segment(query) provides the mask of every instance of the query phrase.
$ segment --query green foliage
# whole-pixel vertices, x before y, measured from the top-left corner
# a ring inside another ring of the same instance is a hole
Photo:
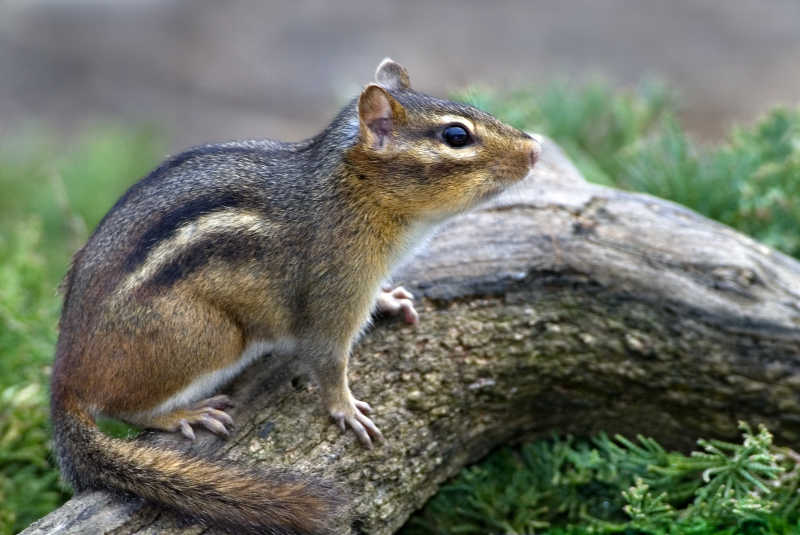
[[[676,511],[667,501],[667,493],[663,492],[655,496],[651,493],[648,485],[644,483],[643,478],[637,477],[634,486],[622,491],[622,495],[627,503],[622,509],[631,519],[631,525],[644,530],[648,527],[654,527],[660,530],[666,530],[676,517]]]
[[[714,440],[699,440],[702,449],[687,455],[666,451],[653,440],[641,436],[634,442],[618,435],[613,440],[603,434],[589,441],[579,441],[569,437],[531,443],[513,450],[506,448],[490,456],[485,462],[465,470],[443,488],[402,530],[403,535],[462,533],[555,534],[569,533],[674,535],[697,534],[749,533],[762,535],[795,533],[800,526],[798,487],[800,480],[800,456],[788,449],[775,447],[768,431],[762,426],[756,434],[743,422],[743,441],[737,444]]]
[[[59,484],[58,475],[49,457],[49,435],[46,393],[41,383],[31,383],[25,386],[6,387],[0,394],[0,470],[0,533],[6,534],[22,528],[61,504],[70,494]]]
[[[0,534],[12,533],[12,528],[21,528],[60,504],[67,494],[57,484],[57,475],[49,459],[46,392],[45,383],[55,337],[58,307],[53,288],[47,284],[45,265],[37,250],[40,245],[40,225],[35,218],[19,224],[12,237],[0,240],[0,317],[0,449]]]
[[[800,185],[800,110],[776,109],[753,128],[735,130],[726,144],[714,150],[702,152],[695,148],[672,119],[667,119],[656,133],[621,151],[619,158],[622,168],[617,185],[630,189],[646,192],[681,203],[752,236],[761,241],[796,257],[800,257]]]
[[[615,92],[600,83],[576,89],[566,84],[558,84],[542,92],[531,89],[502,94],[488,91],[468,91],[458,96],[524,129],[543,132],[561,145],[589,181],[648,193],[683,204],[711,218],[722,222],[790,255],[800,257],[800,151],[800,110],[776,109],[753,127],[736,129],[722,146],[709,149],[700,148],[688,138],[675,119],[677,111],[672,96],[660,85],[650,83],[630,92]]]
[[[37,380],[41,376],[43,367],[49,362],[55,338],[55,323],[57,319],[58,303],[55,297],[55,285],[48,285],[46,278],[46,267],[39,250],[40,246],[41,226],[37,218],[30,218],[15,225],[15,231],[8,237],[0,236],[0,296],[0,352],[3,356],[0,362],[0,385],[4,386]]]
[[[59,147],[45,141],[28,138],[12,146],[6,145],[0,152],[0,186],[5,194],[0,199],[0,535],[15,533],[59,505],[70,495],[60,484],[50,453],[48,421],[47,385],[56,337],[60,298],[56,290],[60,278],[66,270],[71,253],[86,239],[88,232],[126,187],[146,172],[157,160],[156,144],[146,132],[126,132],[102,129],[68,147]]]
[[[710,173],[716,180],[728,175],[740,194],[739,210],[720,220],[741,230],[770,245],[800,258],[800,235],[798,231],[800,220],[800,109],[791,110],[779,109],[772,112],[752,130],[740,129],[734,132],[729,145],[722,148],[713,155]]]
[[[20,221],[34,220],[40,222],[42,231],[40,252],[46,262],[48,279],[57,280],[64,274],[71,254],[86,241],[89,232],[129,185],[146,174],[160,158],[163,142],[146,129],[128,129],[101,127],[65,146],[30,134],[0,148],[0,188],[5,193],[0,198],[0,238],[13,235]]]

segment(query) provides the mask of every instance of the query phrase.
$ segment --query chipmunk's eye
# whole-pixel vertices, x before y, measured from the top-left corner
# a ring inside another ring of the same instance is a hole
[[[466,145],[471,141],[471,137],[467,129],[463,126],[459,124],[454,124],[444,128],[442,132],[442,136],[445,142],[450,146],[456,148],[464,147]]]

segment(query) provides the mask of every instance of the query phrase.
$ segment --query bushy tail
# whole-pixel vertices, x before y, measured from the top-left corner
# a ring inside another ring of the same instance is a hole
[[[297,474],[249,469],[236,464],[217,463],[173,451],[109,437],[100,432],[91,417],[81,409],[67,410],[54,406],[52,411],[56,454],[63,473],[78,491],[90,488],[110,488],[129,492],[231,531],[275,535],[328,533],[333,529],[335,517],[343,504],[332,488],[324,483]]]

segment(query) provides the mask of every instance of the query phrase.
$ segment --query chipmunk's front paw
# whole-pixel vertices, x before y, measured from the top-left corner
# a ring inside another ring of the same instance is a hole
[[[359,439],[366,447],[371,449],[373,444],[373,438],[376,441],[383,441],[383,434],[366,414],[373,410],[368,403],[356,399],[350,396],[350,402],[344,407],[334,407],[329,410],[332,417],[344,432],[348,425],[353,429]]]
[[[402,312],[406,322],[410,324],[416,324],[418,321],[418,314],[413,305],[413,295],[402,287],[386,290],[382,289],[377,299],[376,307],[379,312],[396,315]]]

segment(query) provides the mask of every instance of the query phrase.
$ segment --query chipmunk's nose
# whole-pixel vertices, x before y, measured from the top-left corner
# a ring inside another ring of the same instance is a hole
[[[531,137],[530,144],[531,147],[529,152],[530,166],[533,167],[539,159],[541,152],[541,145],[537,139]]]

